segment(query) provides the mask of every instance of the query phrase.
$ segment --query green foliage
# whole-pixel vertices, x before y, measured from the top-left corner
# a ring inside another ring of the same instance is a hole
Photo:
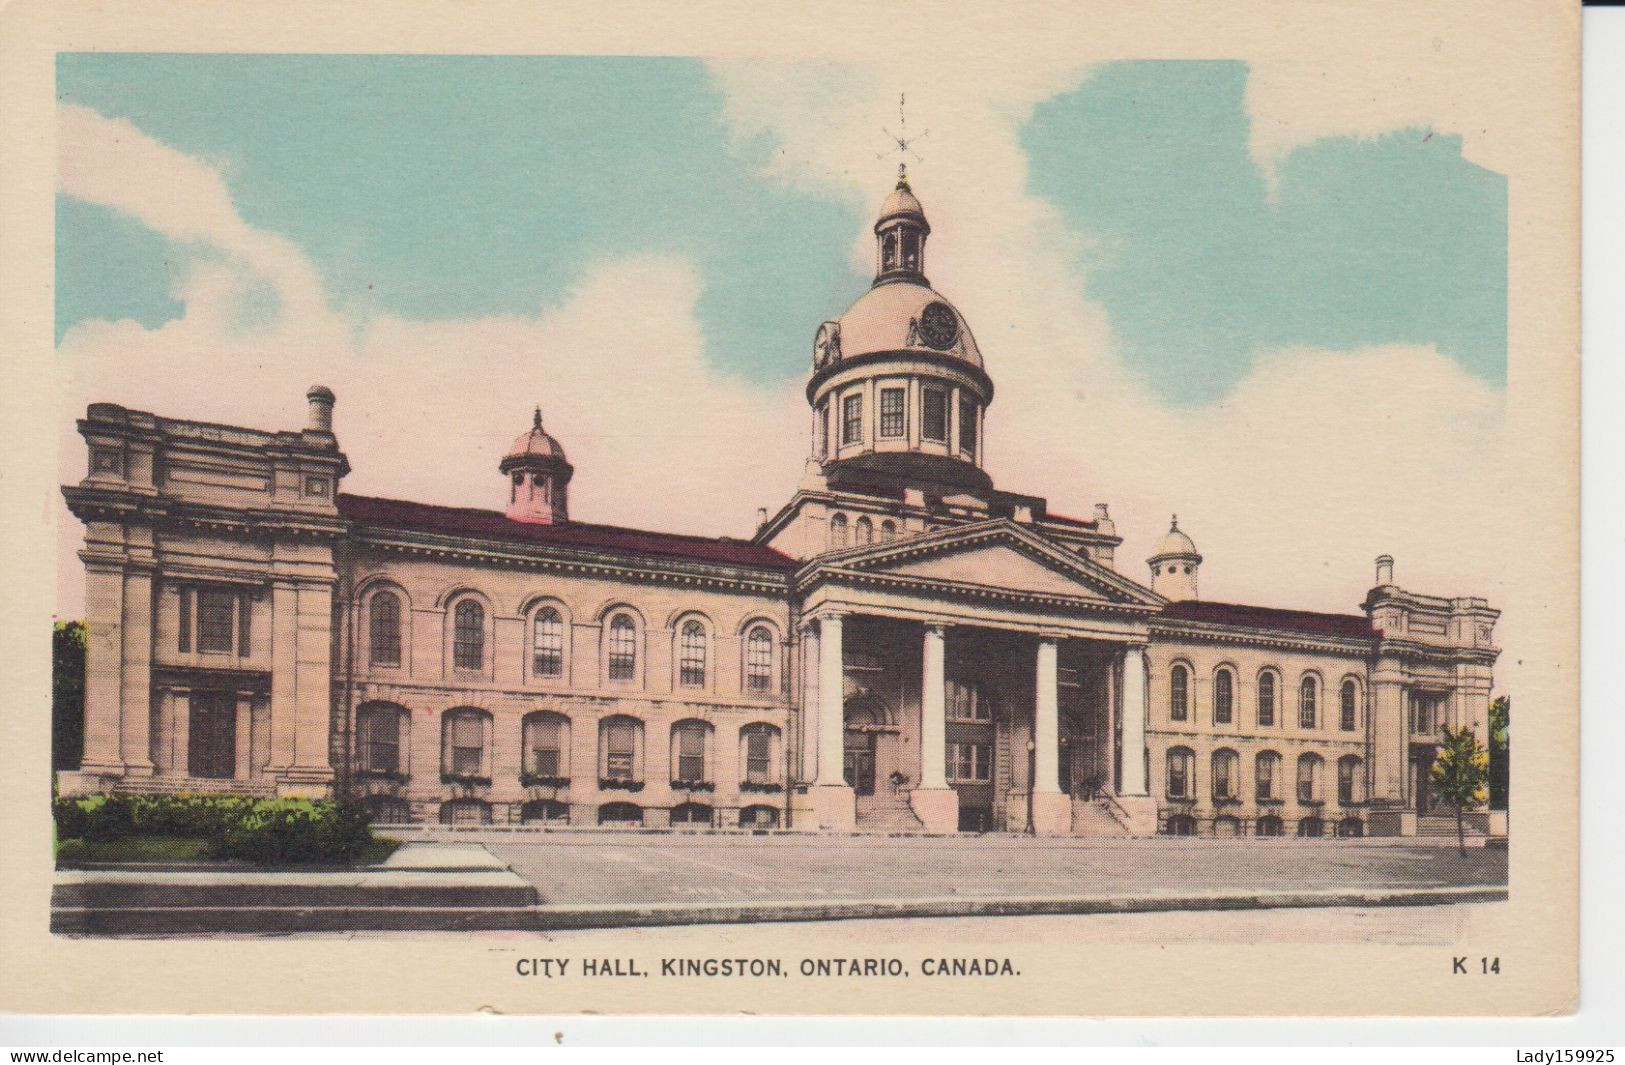
[[[58,863],[77,864],[93,862],[115,863],[164,862],[194,862],[208,857],[208,843],[202,839],[137,836],[125,839],[109,841],[92,841],[81,839],[64,839],[58,845],[56,855]]]
[[[1489,715],[1489,802],[1492,809],[1503,810],[1508,808],[1510,785],[1510,696],[1498,696],[1491,704]]]
[[[1464,816],[1467,810],[1484,802],[1487,797],[1489,753],[1469,726],[1456,730],[1444,727],[1442,744],[1430,772],[1431,793],[1456,810],[1459,848],[1465,854]]]
[[[77,769],[82,760],[87,630],[81,621],[58,621],[53,624],[52,643],[53,684],[52,723],[52,764],[54,769]]]
[[[359,805],[325,800],[288,799],[256,803],[248,813],[227,829],[218,849],[223,856],[243,859],[260,864],[332,864],[349,863],[361,855],[371,842],[367,812]]]
[[[64,842],[82,840],[95,845],[155,838],[186,838],[206,841],[211,857],[238,858],[261,864],[339,864],[351,862],[365,851],[371,841],[366,810],[355,803],[330,800],[258,800],[232,796],[158,795],[150,796],[97,796],[53,801],[58,838]]]

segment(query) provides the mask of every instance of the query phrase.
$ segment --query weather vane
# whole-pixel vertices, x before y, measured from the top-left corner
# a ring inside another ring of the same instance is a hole
[[[882,127],[887,136],[894,142],[895,147],[877,155],[877,160],[893,153],[912,155],[918,162],[924,160],[912,147],[915,142],[929,135],[928,129],[913,138],[907,135],[905,110],[906,94],[899,94],[899,132],[893,133],[890,129]],[[906,179],[906,160],[899,160],[899,179]]]

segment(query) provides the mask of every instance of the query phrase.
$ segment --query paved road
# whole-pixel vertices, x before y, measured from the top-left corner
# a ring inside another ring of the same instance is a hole
[[[939,898],[943,897],[1008,898],[1105,894],[1165,895],[1212,891],[1335,890],[1506,885],[1506,851],[1472,848],[1464,858],[1452,847],[1367,841],[1197,840],[1162,838],[1135,841],[1037,840],[1014,837],[959,838],[689,836],[588,833],[551,834],[459,833],[457,839],[480,842],[539,889],[544,902],[556,904]]]

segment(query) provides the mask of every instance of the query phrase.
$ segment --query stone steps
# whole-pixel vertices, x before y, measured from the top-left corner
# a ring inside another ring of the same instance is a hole
[[[1457,826],[1455,818],[1451,816],[1426,815],[1418,817],[1417,826],[1417,836],[1438,838],[1443,837],[1455,838],[1457,834]],[[1465,836],[1470,839],[1483,837],[1485,833],[1477,829],[1469,822],[1465,827]]]
[[[925,826],[914,813],[906,794],[891,793],[856,797],[856,825],[859,830],[890,832],[922,832]]]
[[[1094,800],[1072,799],[1072,833],[1079,836],[1094,837],[1127,837],[1131,834],[1125,824],[1113,813],[1107,800]]]

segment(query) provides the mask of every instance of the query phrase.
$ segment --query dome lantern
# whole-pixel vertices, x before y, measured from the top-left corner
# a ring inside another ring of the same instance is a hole
[[[1169,530],[1147,561],[1151,571],[1151,586],[1153,591],[1173,601],[1198,599],[1198,573],[1202,558],[1191,538],[1178,528],[1177,515],[1173,515]]]
[[[875,285],[904,280],[927,284],[924,273],[924,245],[930,229],[919,200],[914,196],[904,168],[900,164],[898,180],[894,189],[883,204],[874,228],[877,244]]]
[[[552,524],[568,521],[567,487],[574,472],[561,445],[543,429],[540,406],[535,409],[532,428],[517,438],[498,467],[510,480],[510,499],[506,514],[509,519],[536,524]]]

